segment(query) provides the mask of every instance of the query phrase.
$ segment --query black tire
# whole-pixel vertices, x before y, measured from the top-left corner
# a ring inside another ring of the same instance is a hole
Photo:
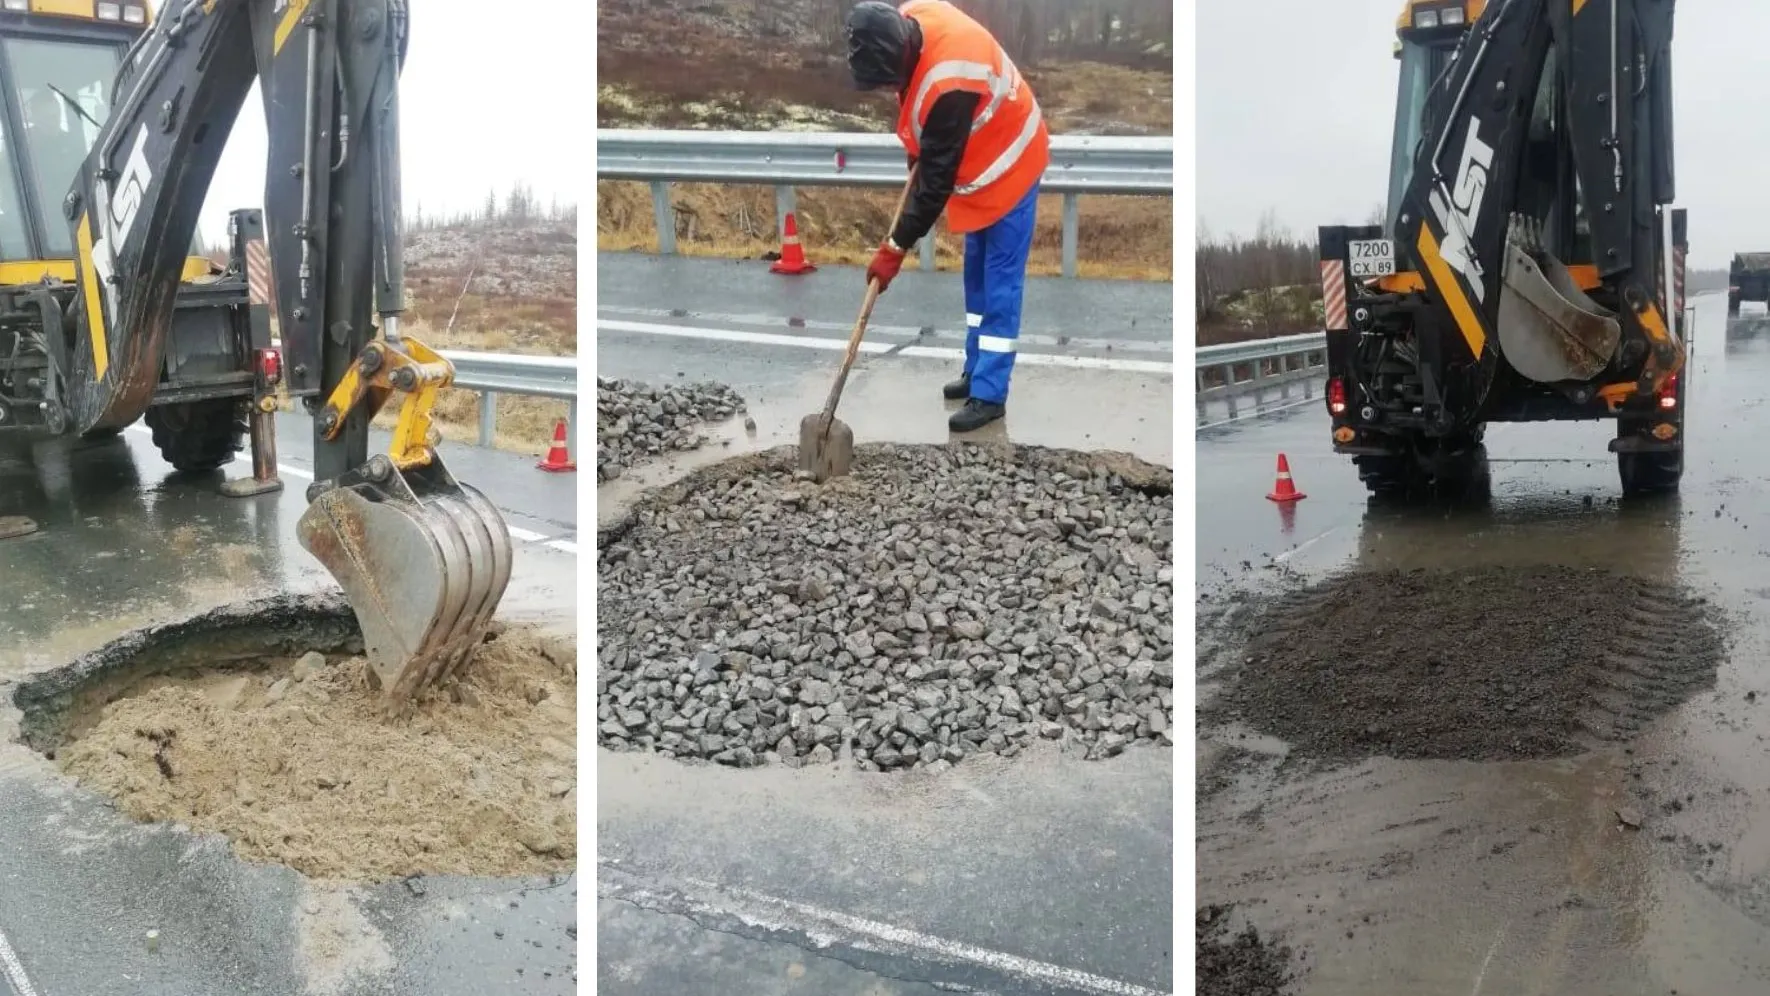
[[[1735,316],[1739,313],[1740,305],[1740,296],[1736,293],[1730,293],[1728,299],[1728,305],[1727,314],[1730,316]]]
[[[1681,448],[1671,452],[1618,453],[1618,467],[1622,488],[1626,495],[1668,494],[1678,491],[1683,470],[1683,452]]]
[[[1417,481],[1416,463],[1409,455],[1357,455],[1352,458],[1359,478],[1372,496],[1386,499],[1402,497],[1412,490]]]
[[[242,449],[247,428],[241,401],[237,399],[212,399],[202,401],[179,403],[152,408],[145,414],[155,444],[164,460],[180,472],[193,473],[209,472],[226,465]]]

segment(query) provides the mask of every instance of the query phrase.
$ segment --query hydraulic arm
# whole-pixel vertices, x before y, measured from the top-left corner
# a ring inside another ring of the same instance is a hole
[[[399,330],[404,303],[398,84],[409,32],[407,0],[172,0],[124,58],[114,106],[61,209],[75,236],[78,290],[70,334],[56,338],[57,383],[77,431],[126,426],[153,400],[186,254],[223,146],[255,80],[261,86],[268,138],[263,245],[245,253],[255,300],[267,291],[273,299],[285,361],[280,372],[287,391],[315,416],[314,481],[298,530],[301,541],[331,572],[351,600],[382,687],[398,702],[462,664],[480,642],[510,578],[511,550],[507,528],[490,501],[451,477],[430,439],[428,410],[453,373],[448,361]],[[404,395],[391,453],[369,455],[369,423],[394,394]]]
[[[1425,300],[1411,304],[1419,328],[1444,333],[1419,336],[1418,353],[1436,382],[1427,385],[1427,413],[1443,425],[1485,417],[1499,362],[1530,383],[1558,386],[1575,404],[1596,399],[1613,412],[1633,395],[1653,396],[1682,368],[1686,351],[1666,311],[1668,205],[1673,197],[1670,67],[1673,1],[1664,0],[1494,0],[1469,30],[1426,101],[1424,128],[1393,230],[1402,254],[1416,264]],[[1584,256],[1595,279],[1581,281],[1562,260]]]

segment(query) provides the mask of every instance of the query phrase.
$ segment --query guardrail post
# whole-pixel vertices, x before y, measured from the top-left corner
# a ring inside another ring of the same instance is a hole
[[[1076,193],[1068,192],[1063,195],[1061,252],[1062,256],[1062,276],[1074,279],[1077,275],[1077,251],[1079,220],[1079,198]]]
[[[795,188],[790,185],[775,185],[775,195],[776,220],[777,234],[777,244],[784,244],[786,216],[796,211]]]
[[[568,452],[574,454],[578,452],[577,444],[578,438],[578,399],[574,397],[568,401],[568,417],[567,421],[568,435]]]
[[[676,248],[674,214],[670,199],[668,182],[660,180],[650,184],[659,242],[659,253],[665,255],[675,254]]]
[[[935,232],[932,228],[919,244],[920,252],[920,262],[922,270],[931,272],[936,269],[936,247]]]
[[[495,444],[497,393],[492,391],[481,391],[480,395],[479,426],[479,446],[489,448]]]

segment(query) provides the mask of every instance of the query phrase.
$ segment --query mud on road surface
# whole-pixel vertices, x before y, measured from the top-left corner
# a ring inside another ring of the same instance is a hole
[[[1234,931],[1231,924],[1237,913],[1232,907],[1218,904],[1203,906],[1197,909],[1195,923],[1195,966],[1196,996],[1285,996],[1292,974],[1290,964],[1291,950],[1286,946],[1262,935],[1255,925],[1248,923]]]
[[[1736,621],[1683,585],[1597,569],[1525,564],[1412,570],[1348,569],[1311,581],[1283,567],[1250,587],[1201,596],[1198,838],[1200,902],[1234,906],[1234,917],[1212,907],[1199,925],[1225,935],[1224,922],[1253,923],[1259,936],[1200,943],[1201,991],[1268,992],[1244,980],[1287,965],[1293,979],[1275,992],[1300,994],[1517,992],[1644,993],[1639,955],[1649,898],[1675,923],[1698,914],[1708,926],[1733,920],[1714,911],[1717,900],[1770,923],[1770,889],[1740,889],[1722,826],[1751,824],[1751,793],[1667,751],[1656,718],[1715,688]],[[1686,978],[1761,980],[1760,970],[1725,958],[1704,963]],[[1290,949],[1288,961],[1271,957],[1275,935]],[[1688,942],[1700,947],[1730,933],[1712,931]],[[1723,712],[1755,708],[1752,692]]]
[[[1201,712],[1207,724],[1238,722],[1287,742],[1294,756],[1346,760],[1375,756],[1483,761],[1564,756],[1628,738],[1650,720],[1712,682],[1725,650],[1712,608],[1705,600],[1666,584],[1589,568],[1533,567],[1347,572],[1283,596],[1248,616],[1251,637],[1243,648],[1227,647],[1221,694]]]

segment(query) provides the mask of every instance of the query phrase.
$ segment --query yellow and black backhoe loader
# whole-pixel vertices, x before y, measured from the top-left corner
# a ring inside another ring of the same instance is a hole
[[[453,480],[432,443],[428,414],[437,394],[454,376],[448,361],[399,330],[404,303],[398,87],[409,31],[408,0],[169,0],[156,12],[137,0],[0,0],[0,441],[115,433],[144,417],[164,458],[181,471],[207,471],[227,466],[249,436],[254,474],[222,486],[237,497],[278,489],[273,421],[281,388],[314,415],[314,483],[297,530],[302,544],[332,573],[353,605],[380,685],[395,704],[462,665],[479,645],[509,582],[512,553],[507,525],[480,492]],[[220,267],[190,256],[200,210],[228,136],[255,81],[261,86],[269,140],[263,208],[230,214],[230,262]],[[403,396],[390,453],[369,453],[369,422],[395,393]],[[270,335],[274,308],[281,348]]]
[[[1329,375],[1326,396],[1336,452],[1351,455],[1370,491],[1418,493],[1421,484],[1458,480],[1478,466],[1486,423],[1610,419],[1624,491],[1676,490],[1683,469],[1686,360],[1683,295],[1686,218],[1673,202],[1671,49],[1674,0],[1412,0],[1398,23],[1399,92],[1385,226],[1324,226],[1319,232]]]

